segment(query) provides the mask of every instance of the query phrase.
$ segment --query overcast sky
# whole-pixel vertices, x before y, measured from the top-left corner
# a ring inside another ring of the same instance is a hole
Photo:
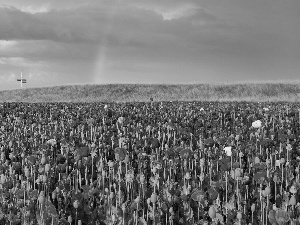
[[[83,0],[1,0],[0,7],[0,90],[20,88],[16,80],[20,75],[22,68],[28,81],[27,87],[37,87],[58,85],[96,83],[217,83],[228,82],[300,80],[300,0]]]

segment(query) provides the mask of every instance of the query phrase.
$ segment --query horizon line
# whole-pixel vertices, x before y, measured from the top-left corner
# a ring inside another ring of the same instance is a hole
[[[145,83],[75,83],[58,85],[54,85],[35,87],[24,87],[22,88],[18,87],[9,89],[5,89],[1,90],[0,91],[9,91],[35,89],[48,88],[61,87],[82,86],[101,86],[122,85],[130,85],[151,86],[181,86],[198,85],[219,86],[224,85],[222,86],[235,85],[250,85],[271,84],[291,84],[298,85],[300,84],[300,80],[296,79],[298,80],[279,80],[251,81],[247,81],[225,82],[215,82],[207,83],[209,82],[198,83],[194,82],[194,83]]]

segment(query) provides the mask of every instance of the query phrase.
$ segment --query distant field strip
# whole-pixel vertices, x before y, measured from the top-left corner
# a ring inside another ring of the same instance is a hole
[[[152,98],[156,101],[253,101],[257,102],[272,101],[277,101],[300,102],[300,84],[268,84],[265,83],[261,84],[240,84],[216,85],[202,84],[180,85],[151,85],[129,84],[94,85],[61,86],[40,88],[0,91],[0,101],[3,102],[7,101],[12,102],[92,102],[106,101],[125,102],[148,101]]]

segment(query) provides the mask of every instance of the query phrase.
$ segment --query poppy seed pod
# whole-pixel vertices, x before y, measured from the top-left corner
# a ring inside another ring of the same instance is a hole
[[[1,179],[0,180],[1,184],[4,184],[6,180],[6,179],[4,174],[1,174]]]
[[[72,221],[72,216],[70,216],[72,215],[68,216],[68,223],[70,223],[71,225]]]
[[[205,161],[204,157],[203,159],[202,157],[200,160],[200,165],[204,165]]]
[[[25,213],[25,217],[29,218],[31,213],[29,212],[31,211],[26,211]]]
[[[235,177],[237,178],[241,177],[241,173],[240,169],[236,169],[235,172]]]
[[[28,168],[27,169],[26,167],[24,172],[26,177],[29,178],[30,174],[30,172]]]
[[[114,192],[111,192],[109,197],[111,198],[109,199],[113,199],[115,195]]]
[[[151,202],[154,203],[157,201],[157,197],[156,193],[152,193],[151,198]]]
[[[259,157],[255,157],[254,162],[256,164],[260,163],[260,161]]]
[[[231,178],[234,179],[235,179],[235,170],[231,170],[230,173]]]
[[[80,169],[82,168],[82,164],[80,159],[78,162],[77,160],[77,168]]]
[[[130,156],[126,155],[124,161],[124,163],[128,163],[129,161],[129,157]]]
[[[275,165],[278,167],[280,167],[281,163],[281,160],[276,160]]]
[[[184,163],[184,167],[187,167],[187,160],[185,158]]]
[[[189,172],[187,172],[185,176],[185,179],[189,180],[190,178],[191,180],[191,176]]]
[[[155,167],[152,169],[153,173],[156,173],[157,172],[157,168]]]
[[[249,185],[251,182],[250,178],[248,177],[250,176],[244,176],[244,183],[245,185]]]
[[[47,158],[43,157],[41,159],[41,163],[43,166],[46,162],[46,159]]]
[[[79,204],[78,200],[75,200],[73,204],[73,206],[76,210],[77,208],[78,210]]]
[[[9,157],[11,160],[14,159],[14,155],[15,154],[11,153],[10,152]]]
[[[53,191],[52,194],[52,199],[54,200],[56,197],[56,191]]]
[[[140,182],[143,183],[145,182],[145,177],[142,173],[140,177]]]
[[[214,219],[216,216],[216,211],[214,207],[212,205],[209,209],[209,212],[208,213],[211,219]]]
[[[108,163],[108,165],[111,169],[114,165],[114,162],[110,160]]]
[[[46,175],[43,175],[43,180],[42,178],[44,184],[45,183],[46,183],[48,179]]]
[[[146,202],[147,202],[148,206],[151,202],[151,199],[149,197]]]
[[[270,188],[271,187],[267,186],[264,191],[265,191],[265,195],[268,196],[271,192]]]
[[[5,153],[3,151],[1,154],[1,160],[4,160],[5,158]]]
[[[126,204],[124,202],[121,207],[123,211],[124,212],[126,208]]]
[[[50,170],[50,166],[51,165],[47,164],[45,166],[45,171],[47,174]]]
[[[116,217],[114,213],[112,216],[112,221],[115,222],[116,221]]]
[[[98,165],[97,170],[99,173],[102,171],[102,168],[99,166]]]
[[[137,197],[134,201],[134,202],[139,203],[140,201],[140,197],[138,195]]]
[[[295,206],[297,202],[296,201],[295,195],[292,195],[289,201],[289,205]]]
[[[239,210],[239,212],[237,212],[237,219],[240,220],[242,219],[242,214]]]
[[[200,181],[203,182],[204,180],[204,175],[205,174],[201,173],[199,179],[200,177]]]
[[[38,198],[39,203],[42,204],[45,202],[45,198],[44,195],[40,195]]]
[[[251,211],[254,212],[255,210],[255,204],[252,204],[251,207]]]
[[[289,191],[293,194],[295,194],[297,191],[296,187],[293,185],[291,186]]]

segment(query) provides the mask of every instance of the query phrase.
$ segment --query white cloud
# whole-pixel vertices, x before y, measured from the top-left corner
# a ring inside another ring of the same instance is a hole
[[[8,65],[21,66],[28,67],[32,66],[37,67],[45,66],[45,63],[40,61],[34,61],[21,57],[0,57],[0,64]]]
[[[152,11],[161,16],[162,16],[163,20],[169,21],[172,20],[189,17],[197,13],[197,11],[202,8],[201,7],[195,4],[189,3],[181,4],[183,3],[175,4],[161,4],[161,2],[157,2],[153,4],[145,4],[145,2],[143,2],[143,4],[137,2],[133,2],[135,3],[130,5],[133,6],[133,7],[146,10]]]
[[[21,7],[21,11],[24,12],[32,14],[41,13],[46,13],[50,11],[50,9],[49,4],[45,5],[37,6],[30,5],[32,6],[25,6]]]
[[[27,75],[29,79],[33,78],[37,79],[38,78],[42,78],[46,76],[50,77],[48,76],[50,75],[46,73],[46,75],[44,71],[44,73],[39,71],[40,72],[29,72]]]
[[[24,61],[23,58],[19,57],[1,57],[0,59],[3,65],[4,64],[19,64]]]
[[[17,41],[9,40],[0,40],[0,50],[5,50],[9,48],[14,47],[17,43]]]
[[[165,9],[160,9],[154,10],[163,17],[163,20],[167,20],[168,21],[176,19],[178,19],[191,16],[195,14],[199,8],[193,5],[186,5],[182,6],[179,6],[175,8]]]

